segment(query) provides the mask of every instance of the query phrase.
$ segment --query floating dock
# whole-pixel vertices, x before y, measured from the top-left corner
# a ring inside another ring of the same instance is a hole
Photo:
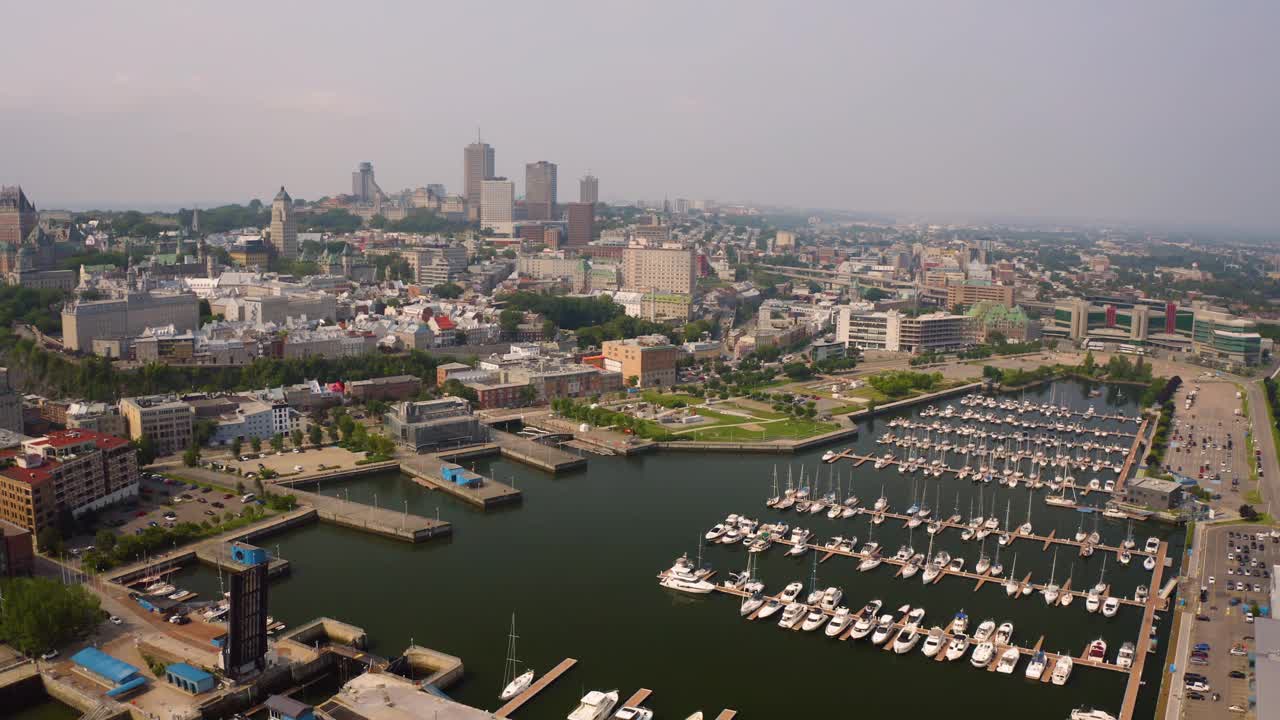
[[[857,454],[849,450],[838,452],[829,462],[835,462],[841,459],[846,459],[854,462],[855,468],[868,461],[885,462],[885,467],[899,465],[907,462],[895,456],[891,459],[873,456]],[[1104,486],[1096,488],[1091,488],[1073,483],[1064,483],[1061,487],[1065,490],[1071,490],[1086,496],[1091,493],[1112,494],[1120,492],[1120,484],[1117,479],[1116,486],[1113,490],[1106,490]],[[940,467],[943,472],[959,476],[961,469],[944,465]],[[1025,476],[1018,480],[1018,484],[1032,487]],[[932,466],[920,465],[921,469],[928,469]],[[971,474],[977,471],[971,468]],[[1000,477],[998,474],[992,477]]]
[[[433,489],[442,491],[484,509],[519,501],[523,498],[520,491],[509,485],[490,478],[481,477],[478,486],[471,487],[445,479],[442,474],[445,468],[456,463],[461,464],[467,459],[476,457],[474,448],[464,451],[419,456],[401,461],[401,470],[417,483]],[[498,449],[490,447],[487,454],[498,454]]]

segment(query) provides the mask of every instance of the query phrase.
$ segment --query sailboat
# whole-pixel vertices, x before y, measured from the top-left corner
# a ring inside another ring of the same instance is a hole
[[[1012,541],[1013,537],[1010,531],[1009,518],[1011,507],[1011,500],[1008,500],[1006,504],[1006,513],[1003,531],[998,538],[998,545],[1002,546],[1007,544]]]
[[[1061,599],[1060,604],[1065,607],[1070,605],[1074,598],[1074,592],[1068,591],[1061,594]],[[1069,587],[1073,580],[1074,572],[1074,560],[1069,568],[1069,578],[1067,586]]]
[[[1026,519],[1017,531],[1023,535],[1032,535],[1033,528],[1030,519],[1033,496],[1032,491],[1029,489]]]
[[[772,508],[776,508],[783,498],[779,491],[777,469],[776,463],[773,468],[773,474],[771,490],[771,495],[766,501],[766,506]]]
[[[1057,550],[1055,549],[1049,584],[1046,585],[1042,591],[1046,604],[1051,606],[1055,604],[1058,598],[1060,589],[1058,585],[1055,583]]]
[[[517,636],[515,632],[515,616],[513,612],[511,621],[504,679],[505,686],[500,695],[500,700],[505,702],[515,697],[530,687],[535,677],[535,671],[530,669],[521,674],[515,675],[521,662],[515,657]]]
[[[985,573],[990,569],[991,559],[985,552],[985,537],[981,544],[980,556],[975,566],[975,572],[980,575]]]
[[[997,546],[996,556],[989,569],[989,574],[992,576],[1000,576],[1003,572],[1003,565],[1000,559],[1000,552],[1001,548]]]

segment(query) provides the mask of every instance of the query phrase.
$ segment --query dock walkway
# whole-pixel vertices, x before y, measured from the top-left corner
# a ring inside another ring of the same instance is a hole
[[[1143,616],[1143,620],[1139,628],[1139,635],[1132,668],[1123,699],[1119,720],[1132,720],[1140,687],[1143,670],[1149,651],[1151,641],[1148,630],[1152,625],[1153,616],[1160,598],[1153,592],[1147,601]],[[1153,572],[1151,588],[1158,587],[1164,570],[1168,543],[1161,541],[1156,558],[1156,566]]]
[[[472,504],[485,509],[499,505],[519,501],[522,497],[521,492],[509,485],[487,477],[483,479],[478,487],[467,487],[445,480],[441,474],[442,467],[448,464],[465,465],[465,460],[483,452],[487,454],[499,454],[496,446],[483,446],[459,451],[403,458],[400,463],[401,471],[408,475],[417,483],[452,495]]]
[[[828,462],[835,462],[841,459],[853,461],[856,467],[868,461],[885,462],[885,467],[899,465],[905,462],[896,456],[890,459],[879,458],[875,456],[857,454],[849,450],[845,450],[835,454]],[[1105,486],[1090,488],[1086,485],[1078,485],[1074,483],[1063,483],[1062,488],[1066,490],[1074,491],[1086,496],[1091,493],[1095,493],[1111,495],[1119,492],[1119,482],[1117,481],[1116,489],[1106,491]],[[942,472],[958,476],[962,469],[943,465]],[[1020,485],[1028,485],[1028,479],[1024,477],[1018,481]],[[921,469],[927,468],[922,464]]]

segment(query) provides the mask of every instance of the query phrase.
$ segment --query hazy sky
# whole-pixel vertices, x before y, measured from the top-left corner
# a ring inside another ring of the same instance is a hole
[[[496,149],[497,171],[523,184],[523,163],[543,159],[559,163],[561,200],[577,199],[577,178],[590,168],[600,179],[603,199],[690,197],[863,210],[1127,220],[1280,229],[1280,42],[1280,2],[1026,2],[742,2],[327,2],[48,2],[5,3],[0,86],[0,183],[21,183],[40,207],[207,205],[272,196],[282,182],[296,198],[349,192],[351,169],[370,160],[385,191],[437,182],[460,189],[462,148],[480,129]]]

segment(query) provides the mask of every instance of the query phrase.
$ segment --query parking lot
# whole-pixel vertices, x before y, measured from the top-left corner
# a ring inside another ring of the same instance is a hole
[[[1185,668],[1185,672],[1203,675],[1209,688],[1200,694],[1175,688],[1184,697],[1183,716],[1189,718],[1215,718],[1240,717],[1228,707],[1249,707],[1248,698],[1255,693],[1250,686],[1252,675],[1247,654],[1252,648],[1254,637],[1251,615],[1254,604],[1260,609],[1268,607],[1273,566],[1280,562],[1280,534],[1265,526],[1225,525],[1208,528],[1205,534],[1205,564],[1198,577],[1192,578],[1204,589],[1199,596],[1190,593],[1186,599],[1196,610],[1189,649],[1182,649],[1186,655],[1169,659]]]
[[[1165,465],[1177,473],[1197,480],[1200,486],[1222,497],[1213,502],[1214,509],[1231,517],[1237,516],[1239,507],[1247,502],[1247,495],[1254,485],[1250,481],[1250,467],[1246,439],[1248,423],[1244,415],[1235,413],[1242,408],[1243,399],[1236,397],[1238,389],[1233,383],[1193,381],[1182,385],[1172,399],[1176,406],[1173,429]],[[1189,409],[1185,402],[1193,392],[1195,397]]]

